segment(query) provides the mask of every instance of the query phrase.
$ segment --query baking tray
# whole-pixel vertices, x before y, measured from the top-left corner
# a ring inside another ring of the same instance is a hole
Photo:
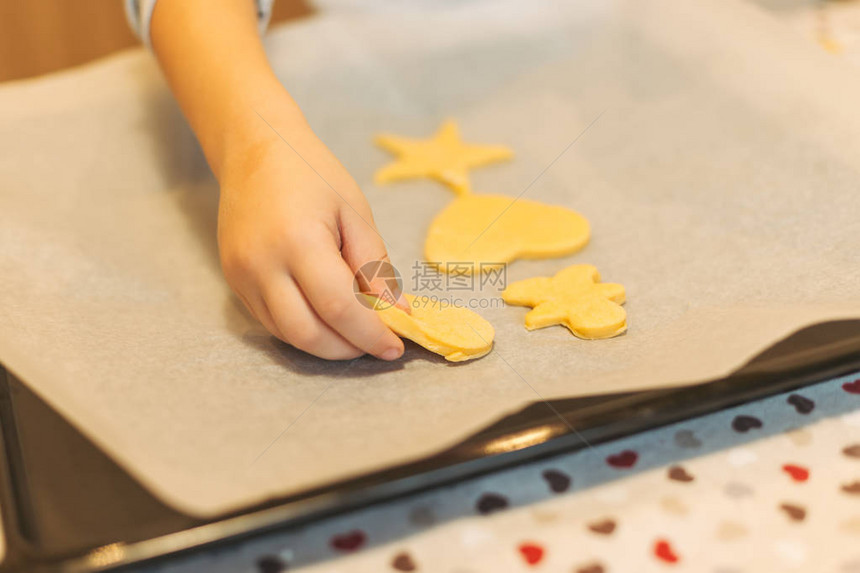
[[[0,572],[37,571],[83,572],[122,569],[153,559],[167,559],[177,554],[230,543],[274,529],[288,527],[537,459],[570,451],[716,411],[860,370],[860,319],[821,323],[801,330],[765,350],[729,376],[716,380],[672,388],[535,402],[473,434],[451,448],[421,460],[330,484],[204,521],[187,516],[162,503],[36,395],[10,371],[0,368],[0,504],[8,551]]]

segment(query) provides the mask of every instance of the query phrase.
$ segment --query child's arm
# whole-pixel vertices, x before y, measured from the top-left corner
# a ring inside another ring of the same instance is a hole
[[[158,0],[153,14],[150,29],[153,49],[175,95],[199,141],[221,188],[218,223],[218,241],[223,270],[229,285],[272,334],[306,351],[328,359],[349,359],[366,352],[385,359],[395,359],[403,353],[402,341],[382,324],[373,311],[356,301],[352,288],[354,271],[365,262],[387,258],[386,248],[375,226],[369,206],[354,180],[309,127],[299,108],[269,67],[258,33],[253,0]]]

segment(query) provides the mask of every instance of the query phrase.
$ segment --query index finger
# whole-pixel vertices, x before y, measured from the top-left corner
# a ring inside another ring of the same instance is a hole
[[[385,360],[394,360],[403,354],[403,342],[381,320],[373,310],[360,301],[353,289],[354,276],[338,250],[333,246],[324,246],[318,244],[304,250],[292,266],[291,273],[318,315],[333,329],[355,346],[365,352]]]

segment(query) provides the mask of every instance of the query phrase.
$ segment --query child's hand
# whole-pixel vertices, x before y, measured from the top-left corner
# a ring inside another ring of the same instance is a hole
[[[283,133],[288,144],[271,131],[270,136],[226,156],[220,173],[221,189],[218,223],[218,241],[223,270],[229,284],[254,316],[274,335],[300,349],[326,359],[350,359],[367,352],[388,361],[398,358],[403,352],[403,342],[383,324],[374,311],[359,303],[353,292],[354,273],[364,263],[388,258],[385,245],[375,226],[369,205],[355,182],[333,155],[305,124]]]
[[[218,235],[222,266],[228,283],[252,313],[272,334],[307,352],[329,359],[350,359],[367,352],[389,361],[403,354],[403,342],[384,325],[374,311],[358,302],[353,291],[354,272],[364,263],[387,258],[385,246],[374,225],[369,206],[352,178],[310,129],[301,112],[270,68],[257,29],[257,15],[253,2],[213,2],[209,0],[159,0],[151,18],[150,39],[169,84],[196,135],[221,188]]]

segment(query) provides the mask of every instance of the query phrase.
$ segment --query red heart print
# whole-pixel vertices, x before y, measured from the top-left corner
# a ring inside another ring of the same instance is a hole
[[[632,450],[624,450],[624,451],[611,455],[606,458],[606,462],[611,466],[617,468],[630,468],[634,466],[638,459],[638,454]]]
[[[782,466],[783,471],[789,474],[794,481],[800,482],[804,482],[808,480],[809,476],[809,470],[801,466],[796,465],[792,464],[786,464]]]
[[[668,563],[676,563],[679,561],[679,557],[674,551],[670,543],[666,540],[660,539],[655,542],[654,549],[654,553],[657,558]]]
[[[842,385],[843,390],[850,393],[855,394],[860,394],[860,378],[859,378],[851,382],[847,382]]]
[[[535,565],[543,559],[544,553],[544,549],[539,545],[527,542],[521,544],[518,548],[524,560],[530,565]]]
[[[366,540],[366,536],[364,532],[360,530],[355,530],[342,534],[333,536],[330,541],[331,546],[335,549],[342,551],[354,551],[360,548]]]

